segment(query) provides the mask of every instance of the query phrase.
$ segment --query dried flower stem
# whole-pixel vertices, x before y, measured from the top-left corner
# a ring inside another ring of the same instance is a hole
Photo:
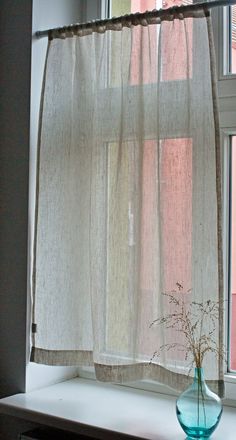
[[[163,293],[169,300],[169,304],[173,305],[175,310],[171,313],[169,313],[162,317],[155,319],[149,326],[162,325],[167,329],[173,329],[184,336],[184,343],[174,342],[170,344],[163,344],[154,352],[150,362],[159,356],[162,351],[167,350],[177,349],[185,352],[185,360],[191,359],[190,371],[194,364],[197,368],[201,368],[206,355],[211,352],[218,358],[225,359],[225,354],[215,341],[217,325],[220,309],[223,305],[221,301],[208,300],[204,302],[198,302],[194,301],[189,303],[187,302],[189,290],[184,294],[183,287],[180,283],[176,283],[178,290],[170,293]]]

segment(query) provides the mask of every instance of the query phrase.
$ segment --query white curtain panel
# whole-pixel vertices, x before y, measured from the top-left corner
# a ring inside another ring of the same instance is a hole
[[[150,24],[146,20],[132,27],[123,21],[99,33],[93,28],[75,35],[52,39],[49,44],[42,98],[41,123],[39,141],[33,276],[33,319],[34,324],[32,361],[52,365],[94,365],[98,380],[119,382],[151,378],[180,389],[187,384],[188,364],[184,355],[177,349],[162,352],[150,362],[154,352],[162,345],[181,338],[174,330],[149,324],[171,310],[167,298],[161,294],[176,291],[190,301],[222,300],[221,219],[219,139],[210,19],[203,10],[192,13],[168,15]],[[223,365],[210,354],[205,365],[206,377],[216,384],[220,384],[223,378]],[[223,311],[220,307],[216,331],[216,344],[222,345]]]

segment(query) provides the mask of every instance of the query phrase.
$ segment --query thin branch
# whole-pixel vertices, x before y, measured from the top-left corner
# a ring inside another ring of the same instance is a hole
[[[199,302],[195,301],[189,302],[185,300],[190,298],[188,295],[183,295],[183,287],[182,283],[176,283],[177,290],[162,293],[168,300],[169,304],[174,305],[175,309],[173,312],[157,318],[149,326],[150,328],[154,326],[163,326],[167,329],[173,329],[184,336],[186,344],[179,343],[177,340],[171,343],[161,345],[154,353],[150,361],[151,362],[160,355],[161,351],[169,351],[175,349],[185,353],[185,360],[192,358],[190,365],[191,370],[194,364],[198,367],[202,366],[205,356],[209,353],[213,353],[217,358],[225,359],[225,350],[220,348],[216,341],[216,329],[220,311],[225,301],[214,301],[210,299],[204,302]],[[190,293],[192,289],[188,289],[187,293]]]

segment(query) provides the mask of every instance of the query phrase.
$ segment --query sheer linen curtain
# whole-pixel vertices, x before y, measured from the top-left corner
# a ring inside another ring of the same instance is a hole
[[[221,217],[219,140],[210,18],[207,11],[200,10],[146,20],[135,15],[135,26],[125,18],[104,28],[91,24],[91,28],[66,35],[53,35],[49,43],[42,97],[41,120],[38,157],[36,220],[34,243],[33,290],[33,318],[34,328],[31,361],[50,365],[62,365],[95,366],[97,380],[120,382],[142,379],[154,379],[180,390],[188,383],[188,364],[183,353],[177,350],[164,351],[150,362],[154,352],[162,345],[181,338],[174,330],[150,325],[156,318],[166,315],[172,308],[162,292],[176,291],[185,296],[186,301],[222,300]],[[207,379],[216,385],[222,384],[223,364],[210,355],[205,365]],[[215,334],[217,346],[223,347],[223,311],[220,307]]]

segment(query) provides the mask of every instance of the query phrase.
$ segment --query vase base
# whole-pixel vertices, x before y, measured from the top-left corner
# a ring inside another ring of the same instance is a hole
[[[214,430],[214,427],[213,429],[199,428],[200,427],[193,428],[195,427],[189,428],[183,427],[183,424],[182,427],[183,429],[187,435],[188,436],[186,440],[204,440],[209,439],[211,435]]]
[[[208,439],[210,440],[210,436],[203,436],[197,437],[189,436],[184,440],[208,440]]]
[[[188,436],[185,440],[208,440],[209,439],[210,440],[210,437],[193,437]]]

